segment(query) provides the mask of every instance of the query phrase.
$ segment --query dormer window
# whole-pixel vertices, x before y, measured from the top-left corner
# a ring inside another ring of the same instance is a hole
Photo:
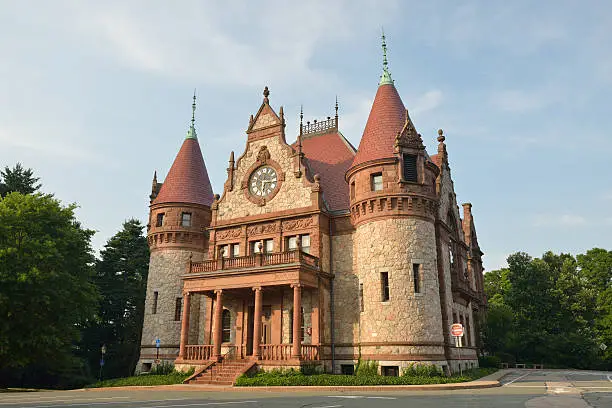
[[[383,184],[382,173],[375,173],[371,175],[371,190],[374,191],[382,191],[383,187]]]
[[[405,154],[403,156],[403,177],[404,181],[413,182],[418,182],[417,163],[417,155]]]

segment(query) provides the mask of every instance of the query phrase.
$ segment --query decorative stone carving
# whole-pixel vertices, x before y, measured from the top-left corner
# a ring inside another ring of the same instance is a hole
[[[260,147],[260,149],[257,156],[257,162],[260,164],[265,164],[271,157],[271,156],[266,145]]]
[[[253,236],[257,235],[273,233],[277,232],[277,227],[275,223],[268,223],[264,224],[259,224],[247,227],[247,232],[249,236]]]
[[[283,221],[282,224],[282,231],[291,231],[295,230],[304,229],[312,226],[314,222],[312,216],[307,218],[303,218],[291,220]]]
[[[241,236],[241,229],[239,228],[231,228],[233,229],[228,229],[217,231],[216,232],[216,236],[217,240],[224,240],[228,239],[237,238]]]

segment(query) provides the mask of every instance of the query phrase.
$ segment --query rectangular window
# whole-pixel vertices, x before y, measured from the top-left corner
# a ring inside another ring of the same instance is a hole
[[[258,253],[259,253],[259,250],[258,245],[259,241],[252,241],[250,242],[249,243],[249,250],[251,255]]]
[[[155,291],[153,294],[153,301],[152,310],[152,314],[156,314],[157,313],[158,301],[158,291]]]
[[[386,302],[384,301],[389,301],[390,297],[389,284],[388,272],[381,272],[380,276],[381,278],[381,301]]]
[[[181,226],[186,227],[190,227],[191,225],[191,218],[192,214],[187,212],[183,212],[181,215]]]
[[[238,244],[232,244],[231,247],[231,256],[234,257],[239,257],[240,255],[240,245]]]
[[[310,235],[306,234],[301,236],[302,251],[309,254],[310,252],[310,245],[311,247],[310,240]]]
[[[182,298],[178,297],[177,299],[176,297],[175,310],[175,314],[174,319],[175,321],[179,321],[181,320],[182,308]]]
[[[219,250],[219,254],[222,255],[223,258],[227,258],[230,257],[230,246],[228,245],[222,245]]]
[[[471,346],[471,339],[470,330],[471,332],[470,324],[470,320],[468,316],[466,316],[465,321],[465,331],[466,331],[465,335],[467,339],[467,346]]]
[[[360,283],[359,286],[359,296],[360,308],[360,312],[364,312],[364,296],[363,283]]]
[[[264,241],[264,252],[267,253],[272,253],[274,249],[274,240],[272,239],[268,239]]]
[[[354,365],[350,364],[341,364],[341,374],[346,375],[354,375]]]
[[[158,213],[157,216],[156,225],[157,227],[161,227],[163,225],[164,213]]]
[[[417,171],[417,156],[408,154],[403,154],[403,180],[411,182],[418,182]]]
[[[383,184],[382,173],[375,173],[371,175],[371,190],[374,191],[381,191],[383,188]]]
[[[421,291],[421,283],[420,268],[420,264],[413,264],[413,273],[414,289],[414,293],[420,293]]]
[[[350,198],[353,199],[355,198],[355,182],[353,181],[350,186]]]
[[[287,242],[288,250],[293,250],[297,249],[297,237],[298,236],[288,237]]]
[[[399,367],[397,366],[382,366],[381,369],[381,374],[384,376],[391,376],[398,377],[399,375]]]

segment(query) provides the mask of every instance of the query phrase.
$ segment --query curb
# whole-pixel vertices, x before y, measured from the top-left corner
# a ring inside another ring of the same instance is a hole
[[[389,391],[432,391],[493,388],[502,386],[498,380],[490,381],[483,381],[479,380],[465,383],[437,384],[415,385],[390,385],[368,386],[265,386],[247,387],[200,385],[186,385],[182,384],[151,386],[133,386],[117,387],[95,388],[82,389],[81,391],[88,392],[118,391],[125,390],[162,390],[185,391],[216,392],[270,392],[323,391],[380,391],[384,392]]]

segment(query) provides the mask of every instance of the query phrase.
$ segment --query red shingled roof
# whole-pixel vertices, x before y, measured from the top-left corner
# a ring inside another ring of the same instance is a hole
[[[355,154],[355,150],[345,138],[337,131],[323,134],[310,136],[303,138],[302,145],[302,150],[314,175],[319,174],[321,178],[320,182],[325,200],[332,211],[345,209],[349,209],[349,189],[344,177],[346,172],[351,165]]]
[[[394,85],[390,84],[379,85],[357,152],[352,164],[354,166],[369,161],[384,158],[394,157],[394,144],[396,136],[402,129],[405,123],[406,117],[406,111],[403,103]]]
[[[201,151],[197,139],[191,138],[185,139],[161,188],[158,195],[154,201],[154,204],[165,203],[189,203],[210,206],[213,201],[213,192]]]

